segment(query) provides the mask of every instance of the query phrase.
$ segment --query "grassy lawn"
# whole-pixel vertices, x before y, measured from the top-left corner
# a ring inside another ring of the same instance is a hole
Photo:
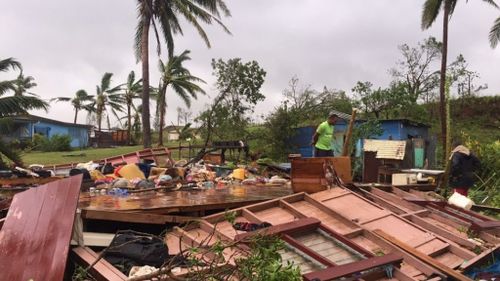
[[[50,164],[61,164],[75,162],[87,162],[91,160],[96,160],[108,157],[124,154],[138,150],[142,150],[142,144],[137,146],[127,146],[111,148],[92,148],[81,150],[77,150],[66,152],[31,152],[22,154],[22,159],[26,165],[33,164],[41,164],[45,165]],[[69,155],[76,155],[74,156],[67,156]]]

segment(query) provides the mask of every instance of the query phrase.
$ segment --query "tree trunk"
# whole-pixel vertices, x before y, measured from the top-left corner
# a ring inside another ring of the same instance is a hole
[[[444,7],[443,22],[443,29],[442,56],[440,78],[440,104],[439,102],[440,110],[441,132],[441,140],[443,151],[443,164],[445,164],[447,160],[446,158],[447,152],[447,142],[446,131],[447,133],[446,124],[445,94],[446,73],[447,63],[447,55],[448,33],[448,26],[449,18],[450,6],[446,0]]]
[[[76,125],[77,121],[78,109],[75,108],[74,125],[75,123]]]
[[[159,117],[159,135],[158,146],[163,146],[163,129],[165,125],[164,126],[165,111],[166,105],[165,98],[166,91],[162,90],[163,92],[163,98],[160,98],[160,103],[158,109],[160,110]]]
[[[143,86],[142,101],[142,114],[143,148],[151,148],[151,139],[150,116],[150,110],[149,101],[150,97],[149,68],[149,33],[151,18],[151,9],[152,7],[151,0],[143,0],[141,5],[144,5],[143,10],[142,20],[143,30],[141,40],[141,50],[142,72],[142,82]]]
[[[132,140],[131,135],[131,130],[132,126],[131,121],[131,107],[130,103],[127,103],[127,114],[128,122],[127,126],[128,136],[127,134],[128,140],[128,145],[131,145],[132,142],[130,141]]]

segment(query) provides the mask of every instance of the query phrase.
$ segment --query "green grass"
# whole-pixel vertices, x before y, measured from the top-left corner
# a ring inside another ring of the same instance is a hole
[[[44,164],[42,165],[55,164],[74,163],[87,162],[91,160],[96,160],[108,157],[124,154],[138,150],[142,150],[142,145],[138,145],[136,146],[127,146],[111,148],[92,148],[80,150],[76,150],[67,152],[40,152],[36,151],[22,154],[22,159],[26,165],[33,164]],[[75,156],[69,157],[64,155],[78,155],[81,154],[85,154],[81,156]]]

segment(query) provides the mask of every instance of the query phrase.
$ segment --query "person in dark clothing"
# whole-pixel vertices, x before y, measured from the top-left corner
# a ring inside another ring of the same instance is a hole
[[[474,171],[478,169],[480,164],[479,160],[467,147],[463,146],[460,142],[456,141],[453,145],[453,149],[451,153],[450,159],[451,163],[450,171],[449,186],[455,190],[453,191],[466,196],[468,195],[468,189],[474,185]]]

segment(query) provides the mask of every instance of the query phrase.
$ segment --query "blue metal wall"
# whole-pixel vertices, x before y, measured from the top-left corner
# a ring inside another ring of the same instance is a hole
[[[407,140],[409,136],[418,137],[425,139],[428,139],[428,128],[423,126],[418,126],[410,124],[405,124],[404,120],[382,120],[380,123],[384,133],[380,136],[373,138],[384,140],[391,138],[394,140]],[[296,134],[291,141],[294,146],[293,152],[302,154],[303,157],[313,157],[313,148],[310,144],[316,128],[317,127],[311,126],[296,128]],[[349,123],[343,120],[338,120],[334,127],[336,132],[345,132]],[[362,142],[360,140],[356,145],[357,151],[361,151]],[[356,121],[356,126],[362,123],[362,121]]]
[[[71,143],[71,147],[84,147],[88,146],[88,129],[85,127],[71,126],[56,124],[51,123],[43,121],[40,121],[33,123],[35,133],[41,133],[49,138],[55,135],[69,135],[72,139]]]

